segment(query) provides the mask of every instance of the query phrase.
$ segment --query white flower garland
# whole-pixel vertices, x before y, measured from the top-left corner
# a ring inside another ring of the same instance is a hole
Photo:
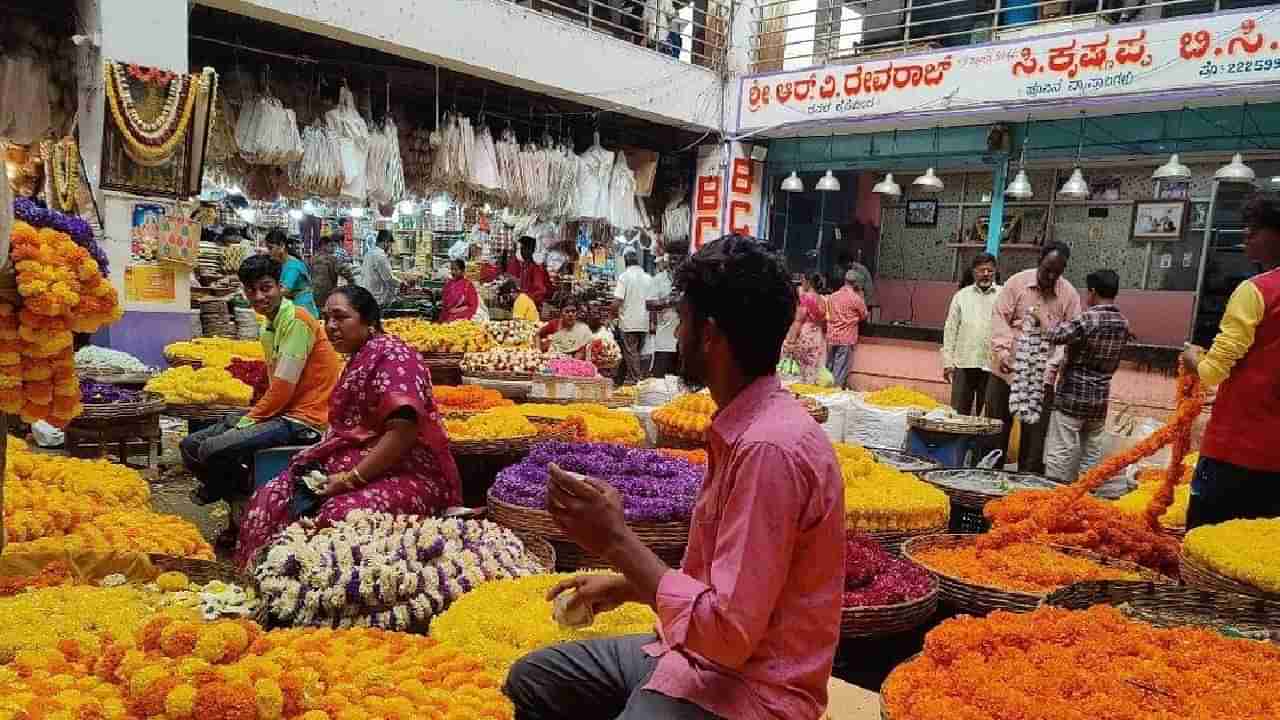
[[[1028,310],[1021,323],[1022,332],[1016,343],[1013,372],[1010,385],[1009,407],[1011,413],[1025,423],[1032,424],[1039,422],[1043,410],[1045,373],[1051,346],[1045,337],[1032,311]]]
[[[255,573],[264,599],[274,619],[290,624],[339,627],[370,626],[396,630],[425,629],[433,618],[469,589],[487,580],[533,575],[543,570],[511,531],[486,521],[428,518],[357,511],[329,528],[312,532],[296,524],[287,529],[269,549]]]

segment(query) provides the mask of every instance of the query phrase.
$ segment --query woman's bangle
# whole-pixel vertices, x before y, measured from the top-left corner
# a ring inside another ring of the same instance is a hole
[[[368,483],[366,481],[359,471],[357,467],[353,467],[351,472],[358,482],[358,486],[362,487]]]

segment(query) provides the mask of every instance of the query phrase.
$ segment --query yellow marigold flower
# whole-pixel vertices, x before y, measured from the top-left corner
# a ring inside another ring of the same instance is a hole
[[[868,393],[863,398],[864,402],[873,405],[889,408],[913,407],[930,410],[943,406],[940,402],[928,395],[901,385],[897,385]]]
[[[912,475],[876,461],[870,452],[856,445],[836,443],[835,447],[844,480],[846,527],[853,530],[871,531],[916,530],[944,527],[949,523],[950,501],[944,492]]]
[[[196,689],[189,685],[178,685],[169,692],[165,699],[165,712],[170,718],[181,719],[192,717],[196,698]]]
[[[156,583],[162,591],[169,592],[173,592],[185,590],[189,587],[190,582],[188,578],[184,573],[176,571],[164,572],[156,578]]]
[[[255,696],[261,720],[279,720],[282,716],[284,701],[283,691],[277,683],[269,679],[262,679],[254,683]]]
[[[1251,520],[1245,519],[1228,521],[1221,524],[1197,527],[1188,533],[1183,544],[1184,552],[1193,559],[1225,576],[1272,594],[1280,594],[1280,564],[1276,560],[1280,555],[1280,518]]]

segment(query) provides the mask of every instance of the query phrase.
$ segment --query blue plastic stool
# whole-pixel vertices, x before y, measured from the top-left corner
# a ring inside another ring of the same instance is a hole
[[[285,470],[293,457],[299,452],[310,446],[282,446],[257,451],[254,456],[253,475],[255,489],[260,488]]]
[[[907,452],[927,457],[947,468],[958,468],[968,466],[968,456],[971,450],[976,454],[978,449],[977,442],[978,436],[955,434],[914,428],[909,428]]]

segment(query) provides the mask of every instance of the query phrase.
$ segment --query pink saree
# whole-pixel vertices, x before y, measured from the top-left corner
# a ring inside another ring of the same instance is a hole
[[[320,442],[295,456],[286,470],[255,493],[241,525],[235,560],[240,567],[247,568],[258,551],[289,525],[289,509],[294,487],[293,470],[299,466],[315,464],[328,474],[352,470],[369,452],[381,436],[386,418],[403,407],[413,409],[418,421],[418,443],[393,467],[361,488],[325,499],[312,519],[320,526],[332,524],[356,509],[402,514],[431,514],[462,503],[460,475],[450,451],[447,436],[433,402],[430,375],[417,352],[392,335],[376,334],[349,360],[330,399],[330,427]]]
[[[822,325],[825,315],[820,298],[815,293],[801,292],[793,324],[784,342],[782,355],[795,361],[799,367],[799,378],[806,383],[815,383],[826,362],[826,344]]]

